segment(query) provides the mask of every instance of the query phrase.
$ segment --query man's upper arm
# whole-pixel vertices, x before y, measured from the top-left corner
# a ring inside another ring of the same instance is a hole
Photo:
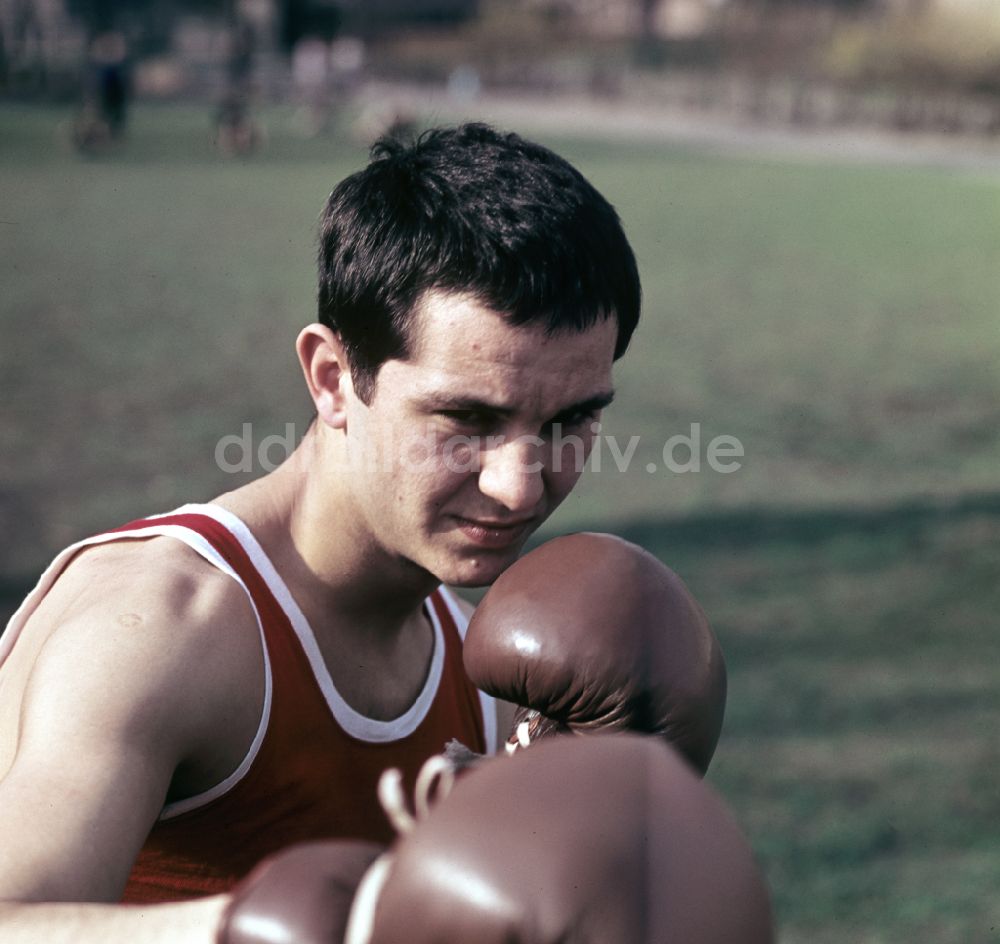
[[[46,643],[32,670],[21,713],[18,746],[12,766],[0,784],[0,898],[27,901],[63,901],[110,900],[119,897],[133,860],[161,805],[177,758],[159,742],[132,689],[143,668],[128,656],[112,659],[88,651],[87,641],[91,634],[74,625],[65,625]]]
[[[188,650],[193,633],[191,607],[152,580],[110,580],[102,590],[68,612],[43,643],[30,669],[21,704],[16,751],[12,765],[0,783],[0,899],[28,901],[110,901],[119,898],[135,858],[160,811],[177,766],[203,735],[200,718],[213,716],[212,690],[206,683],[205,659],[192,658]]]

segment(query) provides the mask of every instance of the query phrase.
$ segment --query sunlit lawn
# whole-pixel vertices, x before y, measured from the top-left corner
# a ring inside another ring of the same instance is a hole
[[[639,436],[629,469],[619,472],[608,450],[550,526],[552,531],[588,525],[626,531],[678,568],[702,599],[726,646],[732,679],[728,724],[712,775],[747,827],[771,877],[785,942],[985,942],[998,940],[1000,868],[1000,676],[993,657],[1000,586],[996,476],[1000,457],[1000,178],[937,170],[849,167],[720,157],[596,138],[556,142],[616,204],[637,247],[646,289],[645,320],[617,374],[619,396],[604,429],[620,447]],[[292,423],[300,434],[309,415],[290,344],[313,310],[313,226],[323,199],[341,176],[364,163],[364,149],[348,137],[303,141],[285,110],[265,113],[270,143],[256,158],[226,162],[210,150],[208,108],[148,108],[137,111],[128,142],[118,155],[82,160],[65,145],[65,111],[0,106],[0,440],[0,577],[16,581],[38,570],[52,551],[75,537],[142,513],[207,498],[237,481],[215,465],[217,440],[252,423],[254,443]],[[701,437],[699,473],[664,469],[663,445],[694,425]],[[720,434],[737,438],[745,451],[740,469],[725,475],[707,468],[706,443]]]

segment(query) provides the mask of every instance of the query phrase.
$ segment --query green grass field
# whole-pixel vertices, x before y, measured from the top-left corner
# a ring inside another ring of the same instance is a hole
[[[596,138],[546,141],[570,156],[617,205],[639,253],[646,294],[644,322],[616,377],[620,395],[604,426],[619,444],[640,436],[629,470],[618,473],[607,452],[547,532],[591,526],[620,531],[650,548],[687,578],[720,633],[730,666],[730,714],[711,776],[749,831],[774,888],[783,943],[1000,942],[1000,671],[993,656],[1000,597],[1000,371],[1000,177],[943,170],[848,166],[718,156]],[[64,144],[67,112],[0,106],[0,375],[5,406],[0,417],[0,579],[17,586],[71,539],[139,514],[209,497],[237,482],[214,464],[217,439],[251,422],[256,442],[292,422],[301,433],[310,414],[292,356],[293,333],[311,318],[313,233],[320,204],[338,179],[364,162],[364,150],[348,140],[298,140],[287,112],[268,112],[269,147],[253,159],[226,162],[210,151],[207,108],[148,108],[137,112],[128,144],[117,156],[82,160]],[[678,473],[663,468],[663,443],[700,425],[702,471]],[[737,437],[745,452],[740,470],[725,475],[706,468],[704,446],[719,434]]]

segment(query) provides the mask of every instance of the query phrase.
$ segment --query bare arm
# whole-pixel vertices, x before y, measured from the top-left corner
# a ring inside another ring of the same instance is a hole
[[[84,944],[88,942],[135,942],[139,944],[214,944],[215,930],[227,901],[227,896],[214,896],[194,902],[147,906],[119,906],[95,904],[22,904],[0,903],[0,933],[5,944]]]
[[[207,646],[203,622],[232,608],[231,590],[213,579],[198,580],[154,567],[151,572],[113,571],[95,587],[79,586],[55,626],[30,627],[46,636],[34,657],[21,698],[13,760],[0,784],[0,937],[7,944],[149,942],[210,942],[226,899],[220,896],[191,903],[141,907],[116,905],[137,855],[181,767],[217,742],[224,745],[206,719],[233,718],[225,653]],[[230,663],[242,661],[239,652],[228,654]]]

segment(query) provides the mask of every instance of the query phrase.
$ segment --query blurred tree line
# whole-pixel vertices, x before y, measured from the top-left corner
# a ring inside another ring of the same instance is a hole
[[[133,61],[156,57],[173,61],[174,94],[207,95],[221,82],[208,74],[241,69],[234,49],[255,47],[259,63],[269,60],[269,95],[281,96],[297,44],[307,37],[329,44],[336,37],[351,36],[364,44],[364,77],[447,86],[460,75],[462,88],[582,92],[603,95],[644,95],[688,108],[728,110],[755,118],[807,123],[868,122],[898,126],[1000,132],[1000,0],[0,0],[0,91],[67,97],[79,87],[79,74],[66,64],[81,63],[92,38],[112,28],[125,35]],[[212,49],[197,62],[176,38],[194,20],[204,35],[213,31]]]
[[[65,88],[72,61],[82,61],[93,38],[114,31],[126,37],[132,58],[141,58],[170,53],[179,23],[190,18],[235,29],[241,24],[266,25],[264,41],[289,54],[299,40],[310,35],[328,41],[345,31],[359,37],[372,37],[388,31],[415,26],[451,28],[476,16],[480,0],[0,0],[0,90],[59,94]]]

